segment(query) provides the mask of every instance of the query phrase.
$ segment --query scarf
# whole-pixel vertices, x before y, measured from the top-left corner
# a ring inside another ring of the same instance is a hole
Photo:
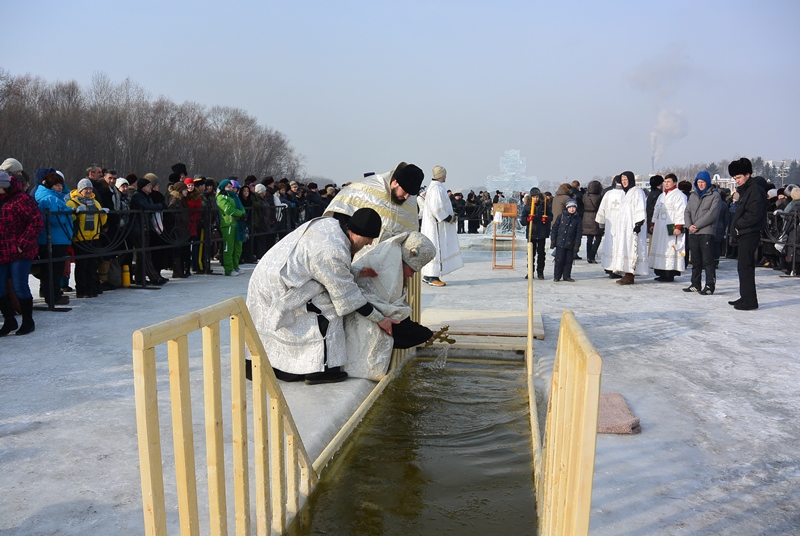
[[[91,231],[95,230],[95,214],[100,212],[99,211],[93,198],[86,198],[79,196],[75,200],[86,207],[84,225],[84,230]]]

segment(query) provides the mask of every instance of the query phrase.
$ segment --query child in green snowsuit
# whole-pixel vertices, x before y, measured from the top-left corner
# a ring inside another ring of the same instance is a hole
[[[234,191],[234,183],[227,179],[220,182],[216,198],[220,220],[220,229],[223,241],[223,264],[225,276],[236,276],[240,274],[238,265],[242,250],[243,240],[237,240],[239,226],[237,221],[246,214],[240,201]]]

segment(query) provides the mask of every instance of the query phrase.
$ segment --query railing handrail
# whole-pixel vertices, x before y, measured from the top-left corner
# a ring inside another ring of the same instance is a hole
[[[532,244],[528,242],[528,343],[526,349],[526,363],[533,450],[534,480],[539,534],[549,536],[588,535],[590,517],[595,457],[602,361],[596,349],[571,311],[563,311],[553,368],[545,428],[544,442],[541,437],[534,383],[533,320],[533,281]]]
[[[318,479],[279,386],[243,298],[235,297],[215,305],[133,332],[133,351],[137,423],[146,535],[166,535],[166,517],[155,367],[155,347],[166,342],[169,347],[170,389],[178,486],[178,506],[182,534],[198,534],[197,499],[191,409],[189,395],[187,334],[203,329],[204,388],[206,409],[206,447],[209,459],[209,509],[212,535],[227,533],[227,522],[221,424],[222,420],[219,365],[219,321],[231,317],[231,372],[232,388],[236,533],[250,534],[249,465],[247,459],[248,440],[244,370],[244,346],[251,351],[253,376],[253,425],[255,450],[256,534],[281,533],[286,529],[286,512],[297,514],[301,496],[307,497]],[[300,469],[298,490],[298,464]]]

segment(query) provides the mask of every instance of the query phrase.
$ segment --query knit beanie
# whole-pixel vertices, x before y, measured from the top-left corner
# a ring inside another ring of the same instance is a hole
[[[144,187],[150,186],[153,184],[149,179],[145,178],[141,178],[136,181],[136,189],[141,192],[143,192]]]
[[[0,188],[1,188],[5,189],[10,187],[11,183],[9,174],[4,171],[0,170]]]
[[[87,178],[83,178],[78,182],[77,187],[78,192],[80,192],[85,189],[87,188],[92,189],[93,187],[91,180]]]
[[[129,187],[129,182],[124,178],[118,178],[115,183],[116,188],[118,189],[122,187],[124,185],[128,185]]]
[[[17,160],[13,158],[7,158],[0,166],[0,170],[8,172],[10,174],[19,172],[23,170],[22,164]]]
[[[434,167],[432,171],[434,180],[439,180],[443,178],[446,178],[447,172],[445,168],[441,166],[438,165]]]
[[[568,208],[572,206],[577,208],[578,204],[577,203],[574,199],[570,199],[566,201],[565,208]]]
[[[376,211],[370,208],[364,208],[357,209],[348,222],[347,226],[349,230],[358,235],[370,238],[377,238],[380,234],[382,221],[380,217]]]

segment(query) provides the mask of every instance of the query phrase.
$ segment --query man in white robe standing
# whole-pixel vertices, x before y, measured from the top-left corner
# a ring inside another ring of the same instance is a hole
[[[623,276],[614,273],[611,269],[613,254],[613,239],[612,230],[613,222],[617,215],[620,205],[625,197],[625,193],[620,182],[620,176],[616,175],[613,180],[611,189],[606,192],[603,197],[595,219],[603,231],[603,235],[600,252],[601,265],[611,279],[618,279]]]
[[[362,208],[355,212],[345,225],[334,218],[316,218],[302,225],[285,237],[261,258],[251,277],[246,302],[277,378],[284,381],[304,381],[308,384],[342,382],[348,377],[341,368],[347,361],[343,317],[355,311],[391,335],[393,325],[399,322],[383,315],[369,303],[360,290],[351,271],[352,256],[380,235],[381,217],[371,208]],[[364,270],[361,275],[377,276],[374,271]]]
[[[617,284],[624,285],[633,285],[635,275],[647,275],[649,271],[647,260],[647,232],[642,229],[646,222],[646,196],[643,190],[635,185],[635,177],[632,171],[626,171],[621,174],[620,179],[625,196],[621,203],[612,224],[612,260],[609,269],[615,272],[623,274],[622,278],[617,280]]]
[[[390,363],[392,350],[411,348],[428,340],[435,334],[430,329],[410,320],[411,306],[407,303],[404,282],[432,260],[435,254],[435,248],[428,238],[418,232],[397,235],[371,248],[361,250],[354,259],[351,272],[358,274],[365,268],[374,270],[378,275],[374,277],[356,277],[356,281],[366,299],[382,314],[400,322],[392,326],[391,336],[381,329],[378,325],[356,312],[348,314],[345,318],[346,351],[348,358],[346,370],[350,376],[378,380],[386,374]]]
[[[367,207],[374,209],[381,216],[382,230],[378,242],[400,233],[419,230],[418,208],[415,196],[418,194],[424,177],[422,170],[413,164],[401,162],[392,171],[380,174],[370,174],[360,181],[352,183],[341,190],[325,209],[324,216],[331,216],[345,222],[357,209]]]
[[[451,203],[444,185],[446,178],[446,169],[441,166],[434,166],[433,171],[433,179],[426,193],[422,222],[421,231],[434,245],[436,249],[436,257],[422,269],[422,281],[429,285],[443,288],[446,284],[439,278],[461,267],[463,263],[457,231],[456,220]]]
[[[685,268],[685,253],[684,214],[687,203],[686,197],[677,187],[677,177],[673,174],[669,174],[664,177],[663,191],[658,198],[655,205],[651,227],[651,240],[648,259],[649,266],[654,269],[657,276],[655,280],[661,282],[673,282],[675,277],[680,275]]]

